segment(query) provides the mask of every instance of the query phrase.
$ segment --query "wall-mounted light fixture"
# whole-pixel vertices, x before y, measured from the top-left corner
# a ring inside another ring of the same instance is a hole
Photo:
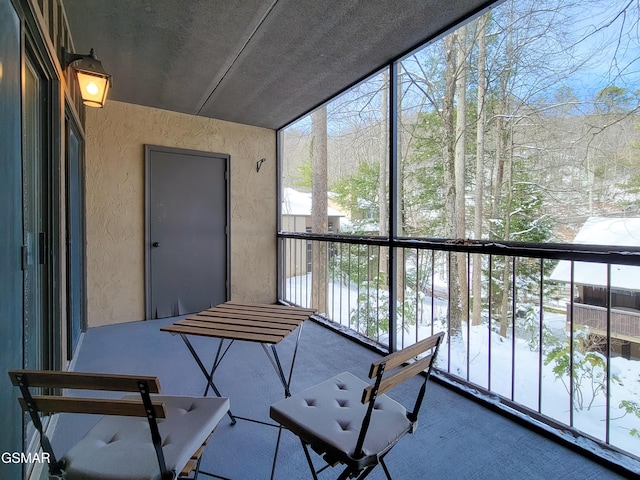
[[[62,52],[63,60],[63,68],[65,69],[72,63],[77,62],[73,66],[77,73],[77,77],[83,102],[85,105],[93,107],[103,107],[106,100],[108,90],[111,86],[112,82],[111,77],[103,68],[101,63],[97,58],[93,49],[91,49],[89,54],[85,55],[68,52],[63,48]]]

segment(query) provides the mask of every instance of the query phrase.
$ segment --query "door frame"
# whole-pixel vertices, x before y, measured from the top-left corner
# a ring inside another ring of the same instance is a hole
[[[225,206],[226,266],[226,300],[230,300],[231,272],[231,231],[230,224],[231,220],[230,197],[230,155],[226,154],[195,150],[146,144],[144,144],[145,151],[144,155],[145,159],[145,241],[144,245],[145,265],[145,318],[148,320],[152,319],[151,290],[151,251],[152,247],[151,242],[151,220],[150,216],[151,200],[151,156],[153,152],[160,152],[187,155],[195,155],[225,161]]]
[[[67,298],[66,303],[66,323],[67,361],[72,360],[86,326],[87,299],[86,294],[86,216],[85,208],[86,202],[85,174],[86,170],[84,140],[82,133],[73,115],[67,105],[65,109],[65,164],[64,168],[65,182],[65,207],[66,223],[65,227],[66,277]],[[78,144],[78,191],[80,204],[75,206],[78,210],[79,230],[80,238],[74,238],[70,229],[73,221],[73,206],[71,202],[71,182],[72,174],[70,160],[70,137],[72,133],[76,137]],[[79,308],[79,331],[76,344],[74,343],[72,322],[75,308]],[[73,298],[73,281],[79,282],[81,289],[80,298]],[[79,258],[73,258],[71,244],[79,240]],[[74,262],[80,262],[80,278],[74,278]]]
[[[40,245],[45,258],[43,272],[44,277],[43,318],[44,335],[41,353],[47,369],[61,369],[63,362],[61,290],[62,286],[61,253],[61,221],[64,216],[61,194],[62,176],[61,168],[62,162],[61,148],[62,144],[63,118],[54,107],[60,103],[60,83],[56,75],[55,68],[47,54],[47,49],[40,36],[32,34],[35,30],[32,23],[32,18],[22,12],[21,59],[21,66],[23,82],[28,61],[41,77],[42,87],[40,102],[42,109],[41,115],[42,125],[42,171],[43,177],[41,186],[44,190],[41,194],[45,204],[41,212],[44,224],[44,245]],[[22,105],[21,111],[22,147],[22,157],[24,157],[24,142],[26,91],[23,83],[21,95]],[[23,346],[23,358],[27,352]]]
[[[23,367],[23,272],[21,266],[20,252],[23,244],[22,193],[22,152],[23,148],[22,129],[22,22],[11,0],[0,0],[0,41],[4,47],[0,49],[0,60],[4,67],[4,78],[0,85],[0,100],[4,107],[0,113],[1,128],[0,133],[3,155],[0,167],[0,222],[4,233],[0,239],[0,301],[0,364],[5,369]],[[23,424],[24,415],[16,400],[15,389],[4,372],[0,372],[0,408],[3,413],[2,435],[0,435],[0,451],[24,451]],[[0,478],[19,478],[22,474],[22,465],[0,463]]]

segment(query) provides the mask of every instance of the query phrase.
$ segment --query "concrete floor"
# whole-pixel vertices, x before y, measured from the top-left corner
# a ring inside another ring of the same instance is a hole
[[[387,463],[394,479],[401,480],[436,478],[459,479],[562,479],[599,480],[627,478],[548,438],[436,382],[430,381],[420,416],[420,424],[414,435],[405,436],[387,457]],[[160,327],[176,319],[152,320],[91,329],[84,335],[75,366],[75,371],[146,374],[159,376],[164,394],[201,395],[206,382],[180,337],[158,331]],[[240,420],[233,426],[226,416],[218,427],[203,457],[202,470],[227,478],[245,480],[269,479],[278,429],[265,425]],[[215,382],[223,395],[230,397],[233,414],[269,422],[269,405],[283,397],[283,390],[271,365],[259,344],[235,342],[229,351],[215,377]],[[366,379],[369,365],[378,354],[312,321],[304,323],[291,389],[294,393],[345,370]],[[311,479],[301,445],[291,432],[283,431],[275,474],[276,479]],[[59,420],[53,440],[55,452],[64,452],[84,434],[98,419],[83,415],[63,415]],[[192,337],[192,342],[207,366],[212,362],[217,344],[215,340]],[[286,370],[290,364],[295,334],[278,344],[279,354]],[[392,391],[391,396],[402,402],[415,396],[412,383]],[[376,469],[368,478],[385,479],[382,469]],[[323,473],[320,478],[337,477],[338,471]]]

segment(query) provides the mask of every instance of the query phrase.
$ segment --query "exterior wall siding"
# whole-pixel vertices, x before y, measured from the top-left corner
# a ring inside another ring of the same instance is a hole
[[[622,339],[630,339],[634,340],[640,337],[640,313],[617,310],[614,307],[611,311],[610,317],[611,321],[611,332],[612,336]],[[606,334],[607,330],[607,308],[579,303],[573,303],[574,324],[583,325],[596,330],[600,333]],[[571,303],[567,303],[567,319],[571,319]]]

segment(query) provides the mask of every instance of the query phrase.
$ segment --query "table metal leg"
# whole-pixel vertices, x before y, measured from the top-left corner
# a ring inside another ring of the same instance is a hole
[[[297,335],[289,371],[287,377],[284,372],[277,353],[276,344],[270,344],[272,352],[270,356],[265,344],[261,344],[262,347],[276,372],[279,377],[285,392],[285,397],[291,396],[290,389],[291,380],[294,367],[303,324],[300,324]]]
[[[209,373],[197,354],[197,353],[185,334],[180,334],[180,335],[199,367],[201,371],[207,380],[207,386],[205,389],[204,396],[206,396],[210,387],[218,397],[222,397],[222,396],[213,381],[213,375],[217,367],[229,348],[230,344],[219,359],[219,355],[222,344],[222,339],[221,341],[210,373]],[[237,421],[229,408],[227,413],[231,420],[231,424],[234,425]]]
[[[290,396],[289,387],[287,380],[285,376],[277,353],[276,346],[272,344],[271,347],[272,354],[270,355],[268,350],[265,344],[261,344],[262,347],[267,357],[270,361],[280,380],[285,392],[285,396],[288,397]]]
[[[299,342],[304,324],[304,322],[299,325],[293,355],[287,383],[289,387],[291,384],[292,375],[295,362],[298,348]]]
[[[276,446],[272,463],[272,467],[271,472],[270,479],[273,480],[275,473],[276,466],[280,440],[281,439],[282,429],[283,428],[280,424],[278,427],[278,435],[277,439]]]
[[[224,339],[220,338],[218,348],[210,371],[207,378],[211,380],[211,384],[208,383],[205,389],[203,396],[207,396],[210,386],[215,389],[215,387],[213,384],[213,376],[219,365],[233,343],[232,339],[227,346],[222,354],[220,354],[222,350]],[[216,396],[221,396],[217,390],[213,391],[218,395]]]
[[[290,389],[291,381],[297,353],[298,347],[303,325],[303,322],[299,326],[289,371],[287,378],[285,375],[278,357],[276,345],[271,343],[271,347],[273,358],[269,353],[265,345],[266,344],[261,344],[266,354],[280,379],[285,392],[285,397],[291,397]],[[273,459],[270,479],[273,480],[275,473],[279,448],[282,432],[282,426],[277,424],[278,430],[278,435]]]

